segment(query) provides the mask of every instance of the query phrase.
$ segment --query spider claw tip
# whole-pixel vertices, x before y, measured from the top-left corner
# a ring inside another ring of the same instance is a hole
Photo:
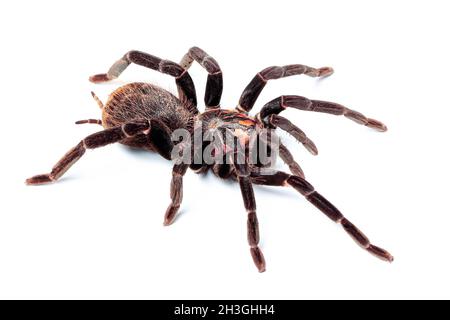
[[[330,67],[323,67],[319,69],[319,77],[326,77],[330,76],[334,73],[334,69]]]
[[[366,126],[371,128],[380,132],[386,132],[388,129],[386,125],[380,121],[374,119],[368,118],[368,122],[365,124]]]
[[[48,175],[47,174],[43,174],[41,175],[37,175],[32,177],[25,180],[25,184],[28,185],[37,185],[50,183],[54,182],[54,179]]]
[[[89,81],[93,83],[98,83],[103,82],[111,80],[109,79],[107,74],[97,74],[89,77]]]

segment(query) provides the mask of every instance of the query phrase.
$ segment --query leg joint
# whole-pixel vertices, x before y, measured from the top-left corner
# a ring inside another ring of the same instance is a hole
[[[304,179],[300,177],[291,175],[287,180],[287,183],[304,196],[308,197],[309,196],[314,193],[314,187],[308,182]]]

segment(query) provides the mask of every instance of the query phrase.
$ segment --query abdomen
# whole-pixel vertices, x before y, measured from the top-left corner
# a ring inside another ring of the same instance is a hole
[[[115,90],[110,96],[103,109],[102,120],[103,126],[106,128],[116,127],[134,120],[149,119],[157,119],[165,123],[172,131],[179,128],[185,128],[188,126],[192,116],[188,110],[178,98],[166,90],[154,85],[146,83],[130,83]],[[151,150],[150,144],[146,136],[143,134],[131,139],[126,139],[120,142],[135,147],[147,148]]]

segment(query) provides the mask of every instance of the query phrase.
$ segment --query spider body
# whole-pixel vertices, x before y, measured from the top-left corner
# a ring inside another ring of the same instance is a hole
[[[170,92],[153,84],[134,82],[118,88],[110,96],[105,105],[101,105],[102,113],[102,126],[106,129],[114,128],[132,122],[155,119],[161,121],[169,133],[179,129],[184,129],[193,134],[196,121],[201,125],[203,136],[207,131],[212,132],[218,131],[223,134],[228,131],[243,144],[247,144],[252,133],[262,126],[258,124],[255,118],[236,110],[212,109],[200,114],[192,110],[188,102],[182,101]],[[146,149],[150,151],[156,151],[146,131],[124,139],[118,142],[133,147]],[[229,178],[232,170],[229,166],[219,167],[202,163],[197,166],[190,166],[198,173],[203,173],[211,168],[216,175],[222,178]],[[229,151],[224,143],[222,152]],[[201,170],[195,168],[200,166]]]
[[[157,152],[166,159],[175,160],[175,151],[187,152],[189,161],[174,161],[170,191],[170,202],[164,217],[164,224],[169,225],[174,221],[182,201],[183,177],[189,168],[200,174],[210,170],[220,178],[236,180],[239,185],[247,215],[247,237],[251,255],[256,266],[260,272],[265,271],[265,260],[259,245],[259,230],[253,184],[290,187],[297,191],[326,216],[340,225],[364,249],[383,260],[392,261],[393,257],[385,250],[372,244],[368,238],[306,180],[302,170],[288,149],[281,142],[274,151],[273,138],[278,136],[272,132],[263,139],[252,140],[253,134],[276,128],[286,131],[301,143],[312,154],[317,154],[317,148],[301,129],[279,114],[288,108],[343,116],[358,123],[380,131],[387,130],[385,125],[358,112],[335,103],[310,99],[294,95],[281,96],[265,104],[254,117],[248,114],[268,81],[303,74],[313,77],[321,77],[331,75],[333,70],[327,67],[318,69],[298,64],[269,67],[257,73],[244,90],[235,109],[227,110],[220,108],[223,81],[222,72],[216,60],[197,47],[192,47],[182,59],[180,64],[138,51],[130,51],[112,65],[107,73],[94,75],[89,79],[95,83],[116,79],[132,63],[175,77],[178,90],[178,97],[162,88],[149,83],[131,83],[119,88],[112,93],[105,105],[93,94],[102,111],[102,119],[81,120],[76,123],[92,123],[102,125],[105,129],[88,136],[67,152],[54,166],[50,173],[37,175],[26,180],[26,184],[33,185],[55,182],[89,149],[93,149],[117,142],[130,146]],[[197,108],[197,100],[194,84],[188,72],[193,61],[198,62],[208,73],[204,100],[207,109],[201,113]],[[273,170],[269,174],[263,169],[272,167],[273,162],[263,162],[259,154],[252,162],[251,149],[259,151],[266,147],[270,154],[278,156],[289,166],[290,173]],[[187,134],[181,142],[173,137],[180,130]],[[203,137],[216,139],[196,141],[198,132]]]

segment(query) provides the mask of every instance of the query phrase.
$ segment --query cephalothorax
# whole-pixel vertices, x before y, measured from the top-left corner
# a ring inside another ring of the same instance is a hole
[[[248,115],[264,87],[268,81],[294,75],[305,74],[312,77],[324,77],[332,74],[333,70],[328,67],[318,69],[299,64],[289,65],[281,67],[275,66],[264,69],[253,78],[244,90],[237,106],[234,110],[226,110],[219,108],[222,91],[222,72],[216,60],[197,47],[192,47],[179,64],[137,51],[130,51],[114,64],[107,73],[93,76],[89,79],[95,83],[108,81],[116,78],[132,63],[146,67],[174,77],[178,88],[178,97],[159,87],[148,83],[131,83],[119,88],[111,94],[105,105],[93,94],[102,111],[102,120],[93,119],[77,121],[77,123],[93,123],[102,125],[104,129],[85,138],[65,155],[52,169],[50,173],[34,176],[26,180],[27,184],[33,185],[54,182],[59,178],[89,149],[93,149],[117,142],[157,152],[166,159],[173,159],[174,142],[172,136],[175,130],[182,129],[193,135],[201,121],[200,131],[217,130],[231,131],[235,138],[247,147],[251,142],[248,133],[250,129],[279,128],[286,131],[299,141],[313,154],[317,154],[317,149],[313,142],[297,127],[279,114],[287,108],[326,113],[336,115],[342,115],[356,122],[379,131],[387,131],[386,126],[379,121],[366,117],[360,113],[335,103],[308,99],[304,97],[292,95],[281,96],[265,104],[259,113],[254,117]],[[279,143],[279,156],[288,165],[291,172],[274,171],[270,174],[262,173],[263,164],[251,162],[245,154],[243,163],[230,156],[239,152],[237,148],[231,148],[224,143],[223,156],[231,161],[211,163],[204,162],[196,163],[176,162],[173,167],[170,191],[171,202],[165,214],[164,224],[168,225],[173,222],[182,200],[183,177],[189,167],[200,174],[211,169],[218,176],[225,179],[235,179],[239,184],[247,213],[247,233],[251,255],[256,266],[260,272],[265,271],[265,259],[259,247],[259,232],[255,198],[252,185],[257,184],[273,186],[290,186],[301,194],[316,207],[332,220],[342,225],[344,229],[355,241],[372,254],[386,261],[393,261],[393,257],[385,250],[370,243],[369,239],[348,220],[305,179],[302,170],[285,145]],[[207,109],[202,114],[198,110],[194,84],[187,71],[195,59],[208,73],[204,101]],[[190,150],[195,158],[196,150],[189,145]],[[201,153],[209,145],[203,144],[200,149]]]

